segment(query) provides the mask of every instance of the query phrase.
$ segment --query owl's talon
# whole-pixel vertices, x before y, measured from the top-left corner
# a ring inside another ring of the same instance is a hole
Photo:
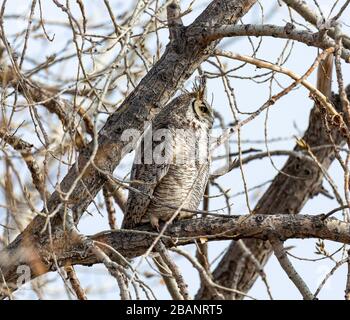
[[[153,215],[151,215],[150,218],[150,222],[153,228],[155,228],[158,232],[160,231],[159,228],[159,220],[157,216]]]

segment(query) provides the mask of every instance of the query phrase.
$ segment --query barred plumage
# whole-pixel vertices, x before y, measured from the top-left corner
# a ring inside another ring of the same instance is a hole
[[[208,103],[204,100],[203,95],[196,92],[183,94],[168,104],[156,117],[153,122],[152,135],[152,141],[146,141],[137,148],[131,175],[131,189],[129,193],[125,215],[122,228],[131,229],[148,222],[158,229],[159,220],[167,221],[175,214],[177,220],[193,216],[193,212],[186,211],[185,209],[192,211],[197,209],[202,198],[208,178],[210,161],[209,152],[209,135],[213,120],[213,112]],[[165,137],[162,141],[161,136]]]

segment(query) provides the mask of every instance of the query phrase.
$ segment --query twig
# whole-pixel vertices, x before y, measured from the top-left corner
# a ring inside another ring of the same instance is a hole
[[[180,294],[179,288],[176,281],[173,276],[172,273],[169,268],[161,257],[162,256],[157,256],[153,258],[153,260],[158,269],[169,292],[171,296],[174,300],[182,300],[184,299],[181,293]]]
[[[316,298],[327,281],[334,273],[340,266],[347,262],[348,262],[348,258],[347,258],[336,262],[335,266],[327,273],[325,277],[320,284],[315,293],[314,296]]]
[[[324,220],[328,218],[332,215],[337,212],[345,209],[349,209],[349,206],[347,205],[343,205],[345,206],[341,206],[337,208],[335,208],[330,211],[322,216],[321,219]]]
[[[225,287],[215,283],[208,274],[201,264],[200,264],[189,254],[185,251],[178,248],[172,248],[171,250],[183,256],[190,261],[194,268],[196,268],[205,281],[209,290],[211,289],[214,293],[213,297],[219,300],[220,300],[224,299],[223,295],[217,290],[215,289],[218,289],[244,296],[253,300],[257,300],[256,299],[249,295],[236,289]]]
[[[109,225],[112,230],[117,229],[116,222],[116,212],[114,207],[113,200],[112,196],[107,187],[108,186],[104,186],[103,189],[103,194],[105,202],[108,218]]]
[[[270,287],[267,280],[266,274],[263,269],[263,268],[259,262],[253,254],[245,244],[242,240],[238,240],[237,243],[239,247],[242,251],[243,252],[243,256],[248,258],[254,265],[260,276],[265,285],[268,295],[271,300],[273,300],[273,299]]]
[[[67,276],[72,287],[76,295],[79,300],[87,300],[87,297],[84,290],[81,286],[80,282],[73,267],[68,265],[64,268],[67,274]]]
[[[311,9],[305,1],[301,0],[283,0],[288,6],[292,8],[302,16],[305,20],[309,22],[316,27],[320,29],[324,28],[325,21],[315,12]],[[329,28],[327,31],[328,25],[324,31],[326,31],[331,37],[335,38],[335,32],[334,28]],[[346,39],[345,42],[347,48],[350,48],[350,43],[349,39]],[[332,19],[330,22],[338,20],[336,19]]]
[[[167,250],[164,245],[160,240],[156,245],[155,248],[159,253],[161,257],[165,264],[169,267],[176,282],[180,292],[184,300],[188,300],[190,299],[187,286],[179,269],[170,256],[167,251]]]
[[[298,289],[301,294],[305,300],[313,300],[314,296],[308,288],[306,284],[294,268],[287,255],[283,246],[283,242],[271,236],[269,240],[273,248],[276,257],[284,270],[288,276]]]
[[[347,263],[348,269],[347,274],[347,278],[345,292],[345,298],[346,300],[350,300],[350,251],[349,249],[347,253],[348,255]]]

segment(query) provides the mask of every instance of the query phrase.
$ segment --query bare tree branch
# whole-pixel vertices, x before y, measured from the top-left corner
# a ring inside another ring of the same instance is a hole
[[[267,240],[273,234],[278,235],[279,239],[284,240],[292,238],[318,238],[330,240],[350,245],[350,224],[334,218],[323,219],[324,215],[301,215],[279,214],[272,215],[255,214],[247,216],[231,216],[212,218],[201,218],[190,220],[185,220],[174,223],[168,228],[161,240],[167,248],[181,245],[192,244],[195,239],[206,238],[210,241],[233,239],[237,240],[248,238]],[[95,246],[99,246],[98,256],[81,242],[68,239],[57,238],[53,240],[53,249],[56,254],[57,263],[61,266],[69,265],[90,265],[104,261],[114,273],[117,264],[111,262],[116,260],[118,264],[126,265],[120,260],[120,256],[132,258],[142,255],[146,252],[158,234],[154,232],[150,225],[140,230],[108,230],[87,238],[95,242]],[[18,277],[17,270],[18,266],[26,265],[31,267],[31,279],[56,269],[55,265],[52,260],[52,249],[50,243],[42,241],[40,249],[42,260],[40,261],[28,250],[29,246],[20,253],[16,248],[12,250],[10,245],[0,253],[0,269],[8,286],[17,286],[16,281]],[[108,247],[115,248],[111,252]],[[102,247],[100,243],[107,245]],[[219,286],[227,287],[218,283]]]
[[[283,243],[278,239],[270,237],[270,242],[274,251],[274,253],[280,264],[288,276],[298,289],[301,294],[305,300],[313,300],[314,298],[313,294],[312,294],[304,281],[301,277],[297,272],[288,258],[288,257],[283,246]]]
[[[267,25],[253,25],[249,24],[243,25],[226,25],[211,29],[205,34],[202,36],[207,40],[214,40],[221,39],[225,37],[248,36],[253,36],[257,37],[266,36],[277,38],[294,40],[303,43],[307,45],[325,49],[336,46],[336,42],[329,37],[324,37],[320,32],[313,33],[309,31],[299,30],[295,29],[294,25],[289,23],[285,26]],[[348,64],[350,61],[350,50],[341,47],[341,56]]]

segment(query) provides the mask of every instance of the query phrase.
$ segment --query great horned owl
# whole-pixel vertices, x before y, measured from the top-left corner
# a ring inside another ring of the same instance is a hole
[[[202,198],[208,178],[210,161],[209,152],[209,134],[214,120],[212,108],[205,100],[204,93],[197,91],[181,95],[168,104],[155,118],[153,122],[151,138],[139,145],[137,149],[130,177],[131,181],[125,215],[122,225],[123,229],[132,229],[139,225],[150,222],[159,231],[159,220],[167,222],[173,215],[177,220],[192,217]]]

